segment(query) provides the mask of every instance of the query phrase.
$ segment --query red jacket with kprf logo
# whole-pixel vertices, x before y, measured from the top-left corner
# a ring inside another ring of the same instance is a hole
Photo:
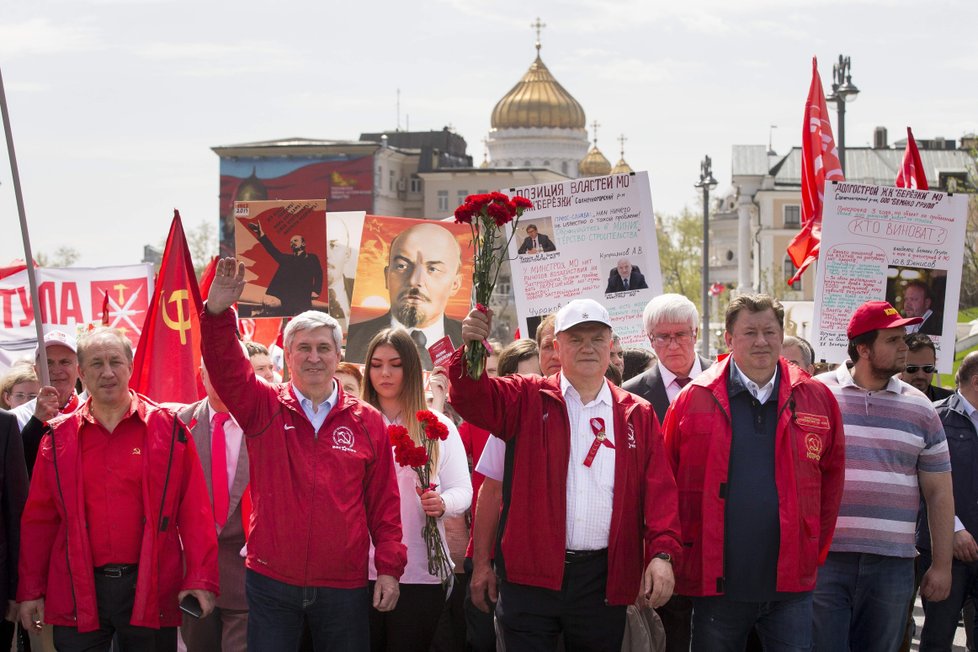
[[[839,407],[830,389],[782,358],[779,363],[778,416],[775,439],[775,482],[779,500],[780,541],[776,591],[797,593],[815,588],[817,568],[827,557],[841,501],[845,470],[845,441]],[[663,435],[678,487],[685,558],[677,568],[676,593],[688,596],[723,595],[725,503],[732,433],[727,383],[731,362],[729,357],[697,376],[671,404],[664,420]]]
[[[570,449],[569,418],[560,388],[559,374],[547,378],[517,375],[494,379],[485,374],[475,382],[464,372],[462,347],[454,355],[450,364],[451,404],[462,417],[507,442],[515,441],[514,451],[508,444],[503,512],[500,519],[501,539],[496,558],[502,557],[507,581],[554,590],[561,589],[565,564],[567,499],[566,490]],[[649,402],[611,385],[615,440],[615,471],[612,513],[608,542],[608,577],[605,596],[610,605],[631,605],[640,592],[644,568],[653,555],[664,552],[679,560],[680,545],[675,483],[664,451],[656,417]]]
[[[252,530],[248,539],[247,568],[290,585],[356,589],[367,585],[369,542],[373,539],[378,574],[400,578],[406,562],[406,549],[402,542],[399,494],[391,448],[382,415],[375,409],[339,389],[337,402],[316,434],[288,384],[271,385],[256,377],[236,338],[234,313],[230,310],[214,317],[205,310],[201,314],[202,354],[212,385],[244,431],[250,463],[250,489],[253,501]]]

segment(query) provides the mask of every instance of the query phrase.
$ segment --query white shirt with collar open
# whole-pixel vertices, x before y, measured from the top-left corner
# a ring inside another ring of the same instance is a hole
[[[584,406],[578,392],[565,377],[561,374],[561,391],[565,401],[570,428],[570,453],[566,491],[566,549],[571,550],[599,550],[608,547],[613,502],[616,449],[603,445],[599,447],[590,466],[584,465],[596,437],[590,422],[596,418],[604,419],[606,440],[615,445],[614,420],[611,392],[606,382],[594,400]]]
[[[302,394],[294,384],[292,384],[292,389],[304,413],[311,423],[316,434],[322,426],[331,410],[335,406],[338,396],[337,383],[333,379],[333,389],[331,394],[320,404],[314,406],[311,399]]]
[[[774,373],[767,383],[763,386],[760,386],[756,383],[748,378],[739,368],[734,360],[731,360],[731,365],[739,376],[743,384],[760,404],[764,404],[773,392],[778,373],[778,368],[776,365]]]

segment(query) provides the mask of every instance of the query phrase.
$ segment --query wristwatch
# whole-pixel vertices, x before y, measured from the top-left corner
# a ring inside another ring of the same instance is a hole
[[[652,557],[656,559],[661,559],[672,564],[672,557],[669,553],[661,552]]]

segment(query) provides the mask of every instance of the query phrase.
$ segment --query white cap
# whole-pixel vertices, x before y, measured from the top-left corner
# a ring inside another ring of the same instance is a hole
[[[45,334],[44,339],[44,344],[45,348],[56,345],[65,347],[69,349],[74,353],[77,353],[77,346],[75,338],[59,330],[53,330]],[[35,354],[35,360],[39,355],[40,347],[37,347]]]
[[[581,323],[592,322],[600,323],[612,328],[609,314],[605,307],[593,299],[577,299],[570,302],[558,311],[555,322],[555,334],[565,331]]]

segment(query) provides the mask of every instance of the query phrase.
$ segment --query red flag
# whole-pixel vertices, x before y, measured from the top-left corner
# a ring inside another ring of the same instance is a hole
[[[202,398],[195,379],[200,363],[200,329],[199,318],[202,308],[202,302],[179,213],[175,210],[155,287],[152,301],[149,306],[135,356],[133,373],[130,385],[136,391],[156,401],[190,403]]]
[[[907,130],[908,138],[904,157],[896,178],[895,183],[896,187],[908,187],[912,189],[928,190],[929,187],[924,169],[918,149],[910,127],[908,125]]]
[[[789,281],[790,286],[798,281],[807,267],[818,258],[821,230],[823,194],[826,180],[844,181],[844,177],[834,141],[823,90],[817,67],[817,59],[813,57],[813,75],[805,110],[802,145],[802,204],[801,208],[802,228],[789,245],[787,252],[798,271]]]
[[[213,256],[201,274],[199,285],[199,289],[201,297],[206,297],[208,294],[211,286],[216,275],[216,269],[219,258],[218,256]]]
[[[109,299],[108,292],[103,292],[103,300],[102,307],[101,324],[104,326],[109,326],[111,322],[109,306]]]

